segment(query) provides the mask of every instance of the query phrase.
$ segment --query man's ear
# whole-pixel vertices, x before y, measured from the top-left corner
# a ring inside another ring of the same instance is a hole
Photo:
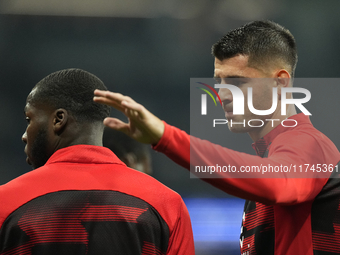
[[[57,109],[54,113],[53,128],[55,133],[59,135],[64,129],[67,123],[68,119],[69,116],[67,111],[65,109],[61,108],[59,109]]]
[[[281,99],[281,88],[287,87],[291,86],[291,77],[290,73],[286,70],[284,69],[280,69],[282,70],[277,71],[276,76],[275,74],[277,84],[279,99]]]

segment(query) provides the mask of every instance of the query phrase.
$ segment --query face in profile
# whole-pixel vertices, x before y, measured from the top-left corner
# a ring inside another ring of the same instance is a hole
[[[238,115],[233,114],[236,99],[228,88],[220,88],[219,93],[222,103],[223,110],[225,111],[225,117],[228,121],[228,126],[231,131],[237,133],[242,133],[255,131],[258,132],[261,128],[251,126],[261,126],[262,121],[255,121],[258,120],[263,120],[272,118],[272,114],[264,116],[260,116],[253,113],[248,106],[248,96],[252,98],[252,105],[257,110],[266,110],[271,109],[273,100],[272,92],[275,85],[274,79],[266,77],[266,75],[260,70],[248,66],[248,57],[239,55],[232,58],[221,61],[215,58],[215,78],[222,84],[231,84],[237,87],[242,93],[244,100],[243,106],[244,114]],[[248,95],[248,88],[252,87],[252,95]],[[248,124],[250,120],[251,125]]]
[[[52,123],[51,115],[51,111],[43,104],[32,104],[31,99],[33,94],[32,91],[29,96],[24,111],[27,124],[26,130],[22,137],[23,142],[26,144],[25,148],[25,152],[27,156],[26,162],[31,165],[34,169],[43,166],[47,161],[51,155],[49,147],[49,137],[48,132]]]

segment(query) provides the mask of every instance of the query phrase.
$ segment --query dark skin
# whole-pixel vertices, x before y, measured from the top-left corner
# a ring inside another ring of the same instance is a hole
[[[23,142],[26,144],[25,149],[27,156],[26,162],[34,168],[37,168],[45,164],[47,160],[51,157],[53,153],[60,149],[74,145],[82,144],[102,146],[103,123],[99,122],[78,122],[74,116],[70,112],[63,108],[55,109],[47,103],[41,103],[33,101],[36,89],[33,89],[28,97],[24,111],[28,125],[25,132],[22,137]]]

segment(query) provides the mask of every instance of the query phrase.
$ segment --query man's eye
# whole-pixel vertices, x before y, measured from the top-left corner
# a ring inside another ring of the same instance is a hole
[[[239,78],[229,78],[231,79],[227,79],[225,80],[226,84],[230,84],[238,87],[245,83],[245,81]]]
[[[229,83],[235,86],[239,87],[242,83],[240,80],[233,80],[232,83]]]

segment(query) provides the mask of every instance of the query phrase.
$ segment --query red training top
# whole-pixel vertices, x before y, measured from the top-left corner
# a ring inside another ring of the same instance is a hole
[[[313,127],[308,117],[302,114],[298,114],[290,117],[298,122],[297,127],[284,127],[280,125],[257,142],[253,144],[258,156],[251,155],[235,151],[189,135],[182,131],[165,123],[165,132],[159,143],[153,149],[164,153],[173,160],[185,168],[195,170],[195,166],[229,166],[235,166],[238,173],[214,172],[213,177],[203,179],[218,188],[230,194],[247,200],[245,205],[240,239],[241,253],[245,255],[251,254],[278,255],[309,255],[340,254],[340,190],[339,167],[335,167],[340,160],[340,153],[334,144],[324,135]],[[249,173],[249,179],[247,173],[241,172],[241,167],[252,166],[256,168],[285,166],[305,171],[307,166],[308,163],[308,173],[302,178],[291,178],[298,176],[293,173],[281,172],[266,176],[276,178],[267,178],[259,173]],[[327,171],[334,168],[333,173]],[[198,175],[202,178],[208,175]]]
[[[103,147],[87,145],[75,145],[56,151],[50,158],[44,166],[21,176],[0,187],[0,254],[64,254],[136,254],[149,255],[153,254],[190,255],[194,254],[193,238],[189,214],[183,201],[178,194],[148,175],[129,168],[116,157],[109,149]]]

